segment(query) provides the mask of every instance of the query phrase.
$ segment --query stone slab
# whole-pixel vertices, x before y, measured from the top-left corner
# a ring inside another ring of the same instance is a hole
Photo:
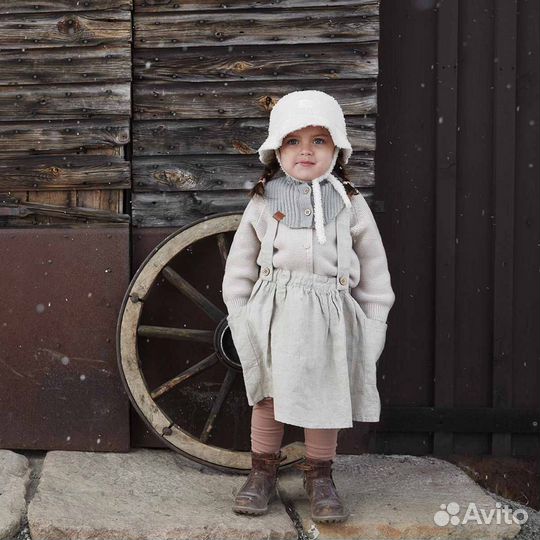
[[[224,474],[198,465],[169,449],[138,449],[125,453],[106,453],[51,451],[46,455],[38,488],[28,508],[29,529],[33,540],[143,540],[172,539],[176,540],[219,539],[249,540],[278,539],[297,539],[297,533],[284,507],[278,499],[272,503],[268,514],[263,517],[235,515],[231,507],[234,496],[245,480],[245,476]]]
[[[9,450],[0,450],[0,539],[10,538],[18,532],[23,517],[26,511],[26,501],[25,496],[27,487],[30,481],[30,467],[27,458]]]
[[[296,470],[285,471],[280,475],[279,486],[280,495],[284,501],[292,501],[304,529],[311,540],[350,539],[358,540],[365,539],[373,540],[388,539],[440,540],[449,538],[490,540],[514,538],[520,532],[520,525],[512,521],[508,524],[504,523],[504,515],[498,507],[503,505],[491,497],[459,468],[449,462],[431,457],[367,455],[359,456],[337,456],[334,465],[334,481],[351,514],[346,522],[339,524],[314,524],[310,517],[309,501],[303,490],[301,472]],[[472,502],[475,506],[482,523],[465,520]],[[493,522],[489,525],[482,519],[481,510],[488,512],[493,509]],[[458,524],[437,525],[435,515],[443,521],[452,517]],[[459,510],[457,514],[450,515],[446,510],[453,512]],[[501,523],[497,524],[497,513]]]

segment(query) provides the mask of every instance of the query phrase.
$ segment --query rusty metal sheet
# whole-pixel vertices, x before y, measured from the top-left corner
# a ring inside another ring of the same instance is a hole
[[[116,363],[115,332],[118,313],[129,279],[129,229],[126,224],[108,226],[58,227],[43,229],[0,229],[0,274],[2,278],[2,305],[0,315],[0,448],[23,449],[97,451],[129,451],[129,401],[121,382]]]

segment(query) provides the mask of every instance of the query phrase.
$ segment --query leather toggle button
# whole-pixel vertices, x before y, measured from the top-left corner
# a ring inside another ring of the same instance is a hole
[[[285,216],[285,214],[280,211],[276,211],[273,216],[277,221],[281,221]]]
[[[340,277],[339,281],[341,285],[345,285],[347,282],[347,278],[345,276],[341,276],[343,277]]]
[[[307,208],[309,209],[305,209],[304,212],[306,216],[307,214],[307,216],[311,215],[311,209]]]
[[[263,270],[263,274],[266,275],[268,275],[270,273],[270,269],[267,267],[266,266]]]

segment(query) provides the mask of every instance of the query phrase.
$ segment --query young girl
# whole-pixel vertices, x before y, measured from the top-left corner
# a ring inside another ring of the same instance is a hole
[[[332,464],[335,457],[338,429],[352,427],[352,421],[378,422],[380,413],[380,401],[376,383],[376,364],[385,345],[388,314],[395,300],[382,241],[372,213],[362,194],[348,181],[344,166],[352,152],[341,107],[335,99],[324,92],[310,90],[288,93],[271,110],[268,137],[258,150],[260,159],[266,167],[261,179],[254,187],[229,251],[222,287],[223,298],[228,310],[228,323],[242,367],[248,403],[253,406],[251,424],[251,472],[235,499],[233,510],[238,513],[263,514],[274,496],[285,423],[305,428],[306,459],[297,467],[304,471],[303,483],[310,501],[313,521],[344,521],[349,515],[338,494],[332,476]],[[280,167],[284,174],[274,179]]]

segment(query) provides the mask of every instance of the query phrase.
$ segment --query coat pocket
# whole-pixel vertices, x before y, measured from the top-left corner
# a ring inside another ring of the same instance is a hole
[[[248,303],[237,310],[232,314],[228,315],[227,320],[237,354],[241,364],[248,405],[252,406],[262,398],[261,393],[261,381],[259,360],[251,341],[249,331],[249,319],[247,314]]]
[[[258,360],[251,342],[249,334],[247,311],[249,303],[239,308],[227,316],[227,321],[238,357],[243,368],[248,368],[258,364]]]
[[[365,384],[371,384],[376,385],[376,373],[377,363],[381,355],[385,345],[387,328],[387,323],[373,319],[364,316],[362,323],[362,359],[364,370],[364,376]]]

